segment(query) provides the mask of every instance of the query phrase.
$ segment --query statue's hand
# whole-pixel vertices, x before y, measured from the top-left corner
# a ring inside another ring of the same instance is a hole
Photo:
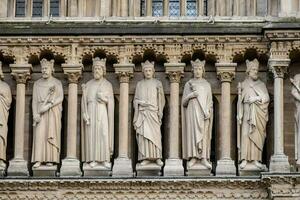
[[[261,101],[263,99],[259,96],[253,96],[255,97],[250,97],[249,100],[250,103],[254,103],[258,101]]]
[[[52,104],[50,103],[45,104],[47,105],[42,105],[40,109],[40,113],[43,113],[49,110],[50,109]]]
[[[83,119],[86,123],[86,125],[90,125],[90,121],[89,117],[84,114],[83,117]]]
[[[200,95],[199,94],[197,91],[193,91],[192,94],[191,92],[189,98],[191,99],[196,98]]]
[[[33,116],[33,118],[34,124],[38,124],[41,120],[40,114],[37,114]]]
[[[104,93],[100,92],[98,92],[97,95],[97,100],[101,102],[108,103],[108,99],[106,95]]]

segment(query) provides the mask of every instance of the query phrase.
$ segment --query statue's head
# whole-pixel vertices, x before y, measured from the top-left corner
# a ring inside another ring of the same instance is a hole
[[[259,62],[257,59],[255,59],[251,61],[247,60],[246,61],[246,65],[247,67],[246,72],[248,76],[249,77],[253,80],[257,80],[258,78]]]
[[[154,77],[155,70],[154,66],[154,62],[150,62],[147,60],[146,62],[142,63],[141,62],[142,68],[142,70],[144,74],[144,76],[146,79],[150,79]]]
[[[42,78],[47,79],[51,77],[52,77],[52,73],[54,72],[54,61],[53,59],[49,61],[47,59],[43,58],[40,62],[41,66]]]
[[[93,70],[94,79],[98,80],[102,78],[106,75],[106,60],[105,58],[103,59],[98,58],[100,57],[95,57],[93,60],[93,66],[92,70]]]
[[[0,80],[3,80],[4,79],[4,75],[2,69],[2,62],[0,60]]]
[[[205,60],[201,61],[198,59],[194,60],[196,61],[191,61],[192,69],[193,75],[194,73],[194,78],[203,78],[205,75],[205,65],[206,61]]]

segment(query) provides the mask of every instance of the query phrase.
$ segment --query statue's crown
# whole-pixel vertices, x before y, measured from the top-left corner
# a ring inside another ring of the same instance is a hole
[[[251,60],[253,61],[246,60],[247,71],[248,71],[253,67],[259,67],[259,61],[257,59]]]
[[[95,57],[94,59],[93,57],[93,66],[100,65],[100,66],[105,67],[106,65],[106,58],[100,59],[99,57]]]
[[[195,68],[200,67],[204,68],[206,61],[205,60],[201,61],[198,59],[194,60],[196,61],[191,61],[192,68]]]
[[[143,63],[141,63],[143,71],[145,68],[153,68],[154,70],[154,62],[149,62],[151,61],[147,60]]]
[[[54,60],[53,59],[49,61],[45,58],[43,58],[40,62],[41,66],[49,66],[53,68],[54,66]]]

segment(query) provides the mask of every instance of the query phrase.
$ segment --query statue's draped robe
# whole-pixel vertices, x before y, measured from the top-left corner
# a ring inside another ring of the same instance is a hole
[[[296,104],[295,117],[294,115],[295,119],[295,158],[297,162],[297,164],[300,163],[300,92],[293,85],[291,93],[295,98],[295,106]],[[299,74],[294,77],[294,83],[299,89],[300,87],[300,74]]]
[[[181,106],[182,114],[182,145],[183,159],[188,160],[192,158],[205,159],[210,159],[211,137],[212,132],[213,114],[213,104],[211,87],[209,83],[204,79],[192,79],[185,84],[184,90],[182,98],[182,108]],[[199,96],[191,99],[187,97],[193,92],[191,86],[198,92]]]
[[[62,83],[57,79],[52,77],[47,80],[43,79],[40,79],[34,83],[33,90],[33,97],[32,102],[33,116],[37,116],[40,111],[41,107],[47,99],[52,100],[53,104],[51,108],[47,111],[40,114],[40,122],[35,125],[33,131],[33,139],[32,158],[32,162],[48,162],[59,163],[60,159],[61,130],[61,119],[63,96],[64,98]],[[54,92],[51,96],[48,96],[49,90],[51,87],[55,87]]]
[[[239,106],[240,110],[238,112],[240,116],[237,117],[242,120],[241,129],[241,142],[240,146],[241,156],[240,160],[255,161],[261,161],[263,148],[266,136],[266,126],[268,119],[268,115],[269,95],[266,86],[261,80],[253,81],[246,79],[241,85],[242,92],[239,101],[242,104]],[[257,96],[261,97],[262,101],[257,101],[253,103],[248,102],[250,97],[255,97]]]
[[[113,153],[114,129],[114,104],[113,89],[111,83],[105,79],[97,80],[93,79],[86,83],[85,92],[83,93],[81,106],[82,114],[82,160],[85,162],[97,161],[98,162],[110,162],[110,158]],[[90,120],[90,125],[87,125],[83,118],[85,114]],[[107,103],[101,100],[102,96],[108,100]]]
[[[161,132],[160,127],[163,114],[163,110],[165,103],[165,99],[163,90],[162,83],[156,79],[145,79],[138,82],[136,88],[134,100],[134,106],[135,110],[133,122],[136,131],[136,135],[138,146],[138,160],[146,160],[144,159],[152,160],[162,158],[162,153]],[[148,105],[144,106],[138,103],[138,101],[145,101]]]
[[[12,100],[11,91],[7,83],[0,81],[0,160],[6,160],[6,156],[7,138],[7,134],[8,128],[7,124],[11,102]]]

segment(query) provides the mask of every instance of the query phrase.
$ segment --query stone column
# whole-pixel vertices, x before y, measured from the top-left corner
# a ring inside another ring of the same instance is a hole
[[[123,17],[127,17],[128,15],[128,0],[121,0],[121,16]]]
[[[180,120],[179,119],[179,112],[180,108],[179,97],[179,88],[180,80],[184,75],[184,71],[185,63],[166,63],[165,66],[166,70],[166,74],[167,74],[170,80],[170,100],[169,111],[170,109],[169,118],[169,132],[168,136],[169,140],[169,146],[168,159],[166,159],[164,169],[164,176],[184,176],[184,170],[183,166],[182,159],[180,159],[180,151],[181,153],[179,137],[181,138],[179,127]]]
[[[128,155],[129,129],[129,111],[128,113],[129,105],[129,82],[133,75],[134,68],[134,64],[114,64],[115,71],[119,78],[120,83],[120,87],[119,120],[119,146],[118,157],[114,161],[112,176],[116,177],[133,177],[133,173],[132,164],[131,160]]]
[[[219,118],[220,120],[220,137],[218,138],[220,143],[221,153],[220,159],[217,161],[216,175],[221,176],[236,176],[236,169],[235,164],[230,155],[231,149],[231,133],[232,115],[231,110],[232,112],[231,97],[231,92],[230,85],[235,75],[235,69],[237,65],[236,63],[216,63],[217,73],[218,78],[221,82],[221,102]]]
[[[284,104],[283,97],[284,99],[283,92],[283,81],[284,75],[287,71],[290,61],[290,59],[270,59],[268,65],[269,63],[269,68],[272,72],[274,77],[274,153],[271,157],[269,168],[269,172],[290,172],[290,167],[289,163],[288,158],[284,153],[284,118]]]
[[[2,0],[1,3],[0,14],[0,18],[6,18],[8,15],[8,0]]]
[[[186,12],[187,0],[181,0],[180,3],[180,16],[186,16]]]
[[[152,16],[152,0],[146,0],[146,16]]]
[[[61,64],[64,71],[64,74],[66,74],[69,82],[68,89],[68,103],[67,136],[67,153],[66,158],[62,160],[62,165],[60,171],[60,176],[81,176],[82,174],[80,167],[80,162],[77,158],[76,154],[77,150],[77,121],[78,115],[77,117],[78,95],[78,80],[80,79],[82,72],[82,64]]]
[[[291,15],[292,9],[292,0],[280,0],[280,4],[279,17],[289,17]]]
[[[164,0],[163,3],[163,16],[167,16],[168,18],[169,14],[169,0]]]
[[[25,114],[25,101],[26,83],[29,78],[30,80],[30,75],[32,67],[32,64],[10,64],[10,66],[12,73],[11,73],[15,80],[17,84],[16,89],[16,103],[15,124],[14,147],[14,158],[9,161],[9,166],[7,172],[9,176],[29,176],[27,162],[24,158],[24,144]]]

